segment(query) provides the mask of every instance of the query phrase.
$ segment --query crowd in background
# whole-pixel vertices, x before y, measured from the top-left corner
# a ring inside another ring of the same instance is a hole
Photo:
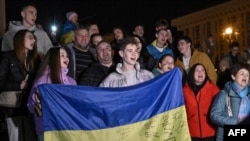
[[[177,67],[182,71],[183,75],[182,83],[188,124],[191,137],[193,141],[204,140],[208,141],[223,140],[223,126],[230,124],[234,125],[239,124],[249,124],[250,106],[249,76],[250,68],[250,49],[242,53],[239,52],[240,45],[236,40],[231,43],[229,52],[221,58],[218,65],[211,60],[216,46],[210,34],[205,40],[207,47],[201,50],[200,46],[194,45],[191,38],[185,35],[177,35],[172,29],[167,19],[160,19],[155,22],[155,33],[151,39],[144,37],[144,23],[136,24],[131,31],[126,31],[120,26],[114,25],[110,35],[102,34],[101,30],[98,25],[102,23],[90,22],[79,25],[78,18],[78,14],[73,11],[66,12],[65,23],[58,41],[54,35],[48,34],[41,27],[36,25],[37,15],[37,9],[35,5],[26,5],[21,11],[22,21],[10,21],[7,30],[2,39],[1,46],[0,75],[0,91],[23,90],[22,106],[14,108],[0,107],[1,113],[1,119],[6,122],[10,141],[32,141],[36,140],[43,141],[43,123],[41,113],[41,103],[37,86],[44,83],[54,84],[77,85],[84,85],[96,87],[125,87],[141,83],[168,72]],[[229,106],[232,112],[227,111]],[[229,104],[226,102],[229,96]]]

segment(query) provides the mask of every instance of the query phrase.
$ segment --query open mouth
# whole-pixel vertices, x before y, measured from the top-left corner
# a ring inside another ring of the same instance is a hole
[[[129,59],[133,60],[131,61],[136,61],[136,58],[133,57]]]
[[[160,40],[164,43],[167,41],[164,39]]]
[[[68,61],[64,61],[63,64],[68,65]]]
[[[242,79],[242,82],[246,83],[248,81],[246,79]]]
[[[199,75],[198,78],[203,78],[203,76],[201,75]]]

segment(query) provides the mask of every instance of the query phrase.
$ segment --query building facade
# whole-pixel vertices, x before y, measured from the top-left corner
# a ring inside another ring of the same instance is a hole
[[[181,31],[192,39],[193,45],[197,44],[201,45],[203,51],[207,50],[205,42],[209,35],[212,36],[214,43],[214,53],[212,59],[216,64],[225,53],[229,52],[229,44],[233,41],[238,41],[240,44],[240,51],[241,53],[245,50],[249,48],[250,50],[250,0],[232,0],[209,8],[193,13],[180,17],[171,20],[171,24],[177,27],[177,29]]]
[[[5,29],[6,27],[5,24],[6,26],[5,21],[6,23],[5,10],[5,0],[0,0],[0,39],[2,37],[6,29]]]

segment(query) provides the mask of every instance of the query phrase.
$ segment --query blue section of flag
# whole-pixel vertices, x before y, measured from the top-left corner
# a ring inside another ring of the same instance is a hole
[[[84,86],[76,86],[53,84],[44,84],[39,86],[39,90],[42,100],[42,107],[45,131],[62,130],[89,130],[109,128],[134,123],[148,119],[156,115],[176,108],[184,105],[182,86],[182,73],[179,68],[176,68],[168,73],[167,73],[143,83],[129,87],[117,88],[104,88]]]

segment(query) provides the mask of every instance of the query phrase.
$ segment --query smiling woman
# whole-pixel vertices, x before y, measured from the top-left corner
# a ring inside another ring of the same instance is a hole
[[[39,94],[37,93],[38,89],[38,85],[43,84],[59,84],[72,85],[76,85],[76,81],[71,77],[68,74],[68,70],[69,60],[66,49],[62,47],[52,47],[47,53],[43,62],[40,66],[35,82],[33,84],[29,97],[28,101],[28,105],[29,111],[33,114],[35,121],[36,132],[39,138],[39,141],[43,141],[43,130],[44,132],[43,125],[43,119],[41,116],[41,111],[40,107],[41,107],[40,103]]]
[[[219,89],[208,77],[206,68],[200,63],[195,63],[190,69],[187,76],[187,81],[184,86],[183,89],[185,104],[189,129],[192,140],[200,140],[213,141],[215,140],[216,132],[216,126],[213,124],[211,124],[211,121],[208,115],[209,115],[210,109],[214,98],[219,91]]]

